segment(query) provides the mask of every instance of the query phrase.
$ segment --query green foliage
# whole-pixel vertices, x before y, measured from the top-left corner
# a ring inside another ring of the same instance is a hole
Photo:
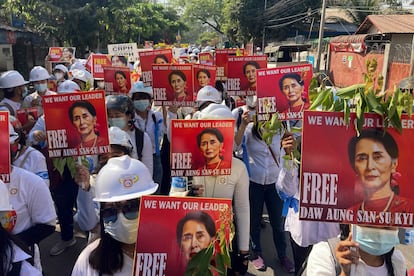
[[[178,30],[183,31],[187,29],[175,10],[163,8],[163,6],[137,0],[101,0],[89,1],[69,0],[65,1],[49,0],[40,1],[26,0],[7,0],[0,6],[10,14],[14,14],[25,20],[27,26],[43,34],[47,38],[55,38],[60,45],[67,45],[79,47],[81,53],[84,49],[105,50],[108,43],[141,42],[145,40],[152,40],[156,42],[168,42],[173,43]]]
[[[401,116],[404,111],[411,117],[413,100],[412,96],[408,93],[403,93],[395,86],[393,93],[383,93],[383,76],[376,74],[377,65],[377,61],[375,59],[366,61],[366,72],[364,76],[365,83],[353,85],[349,87],[338,89],[335,96],[333,89],[322,86],[320,87],[315,86],[315,80],[312,80],[309,93],[312,104],[310,110],[320,109],[326,111],[343,111],[345,122],[349,124],[351,110],[356,113],[356,118],[354,125],[358,135],[362,129],[365,113],[372,112],[380,115],[383,119],[384,131],[391,126],[401,133],[402,131]]]
[[[77,162],[75,158],[70,156],[71,157],[57,158],[53,158],[52,161],[54,169],[58,171],[60,175],[63,175],[66,166],[67,167],[68,167],[70,173],[73,179],[75,177],[76,173],[76,166]],[[90,165],[88,160],[83,156],[78,158],[78,162],[80,160],[82,165],[86,167],[88,169]]]

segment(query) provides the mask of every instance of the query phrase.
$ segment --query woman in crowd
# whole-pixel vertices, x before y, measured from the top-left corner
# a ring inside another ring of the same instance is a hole
[[[131,275],[133,272],[133,263],[138,227],[138,217],[140,197],[154,193],[158,189],[158,184],[154,183],[148,170],[143,163],[126,155],[123,156],[111,158],[97,175],[94,200],[100,203],[100,217],[101,237],[87,246],[79,256],[72,271],[72,275],[84,276],[110,274],[111,275]],[[123,185],[119,185],[120,180],[128,181],[129,185],[127,190]]]

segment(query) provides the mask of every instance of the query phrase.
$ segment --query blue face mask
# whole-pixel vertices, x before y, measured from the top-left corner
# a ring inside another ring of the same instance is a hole
[[[35,90],[41,93],[45,92],[47,89],[47,83],[39,83],[34,85]]]
[[[123,118],[108,118],[108,122],[110,127],[114,126],[119,128],[123,130],[127,125],[127,121]]]
[[[134,105],[135,109],[141,112],[145,111],[148,107],[150,103],[148,99],[144,99],[146,100],[136,100],[134,101]]]
[[[358,242],[361,250],[375,256],[380,256],[385,254],[389,252],[394,247],[399,243],[398,233],[398,229],[394,230],[382,229],[378,228],[368,227],[355,226],[353,236],[356,242]]]
[[[24,90],[22,93],[22,98],[25,98],[28,94],[29,92],[26,86],[25,85]]]

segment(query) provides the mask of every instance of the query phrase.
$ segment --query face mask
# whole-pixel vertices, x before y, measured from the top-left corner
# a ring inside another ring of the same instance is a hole
[[[134,106],[138,111],[142,112],[146,110],[148,108],[149,104],[149,100],[135,100],[134,102]]]
[[[47,83],[38,83],[40,84],[35,84],[34,87],[36,91],[41,92],[41,93],[46,91],[47,89]]]
[[[103,81],[98,81],[97,83],[97,87],[101,89],[104,89],[105,87],[105,82]]]
[[[24,90],[22,93],[22,98],[25,98],[28,94],[29,91],[28,90],[26,86],[25,85]]]
[[[104,229],[105,233],[108,233],[111,237],[120,242],[127,244],[132,244],[136,242],[137,234],[138,222],[138,218],[131,220],[127,219],[121,211],[118,215],[117,220],[113,222],[104,223]]]
[[[127,121],[123,118],[108,118],[109,127],[110,126],[114,126],[118,127],[123,130],[127,125]]]
[[[58,73],[57,71],[54,75],[57,80],[60,80],[64,78],[64,74],[62,73]]]
[[[388,252],[395,246],[399,243],[398,233],[398,229],[394,230],[390,230],[377,228],[366,227],[354,226],[355,232],[353,235],[355,237],[355,241],[359,243],[360,249],[372,255],[376,256],[380,256]]]

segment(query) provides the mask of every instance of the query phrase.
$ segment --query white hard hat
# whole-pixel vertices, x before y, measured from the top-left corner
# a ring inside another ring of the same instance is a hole
[[[207,85],[200,89],[197,94],[196,101],[198,103],[199,107],[202,103],[207,102],[221,103],[222,101],[222,96],[220,92],[215,88],[213,86]]]
[[[46,80],[50,78],[50,76],[48,72],[44,67],[40,66],[35,66],[30,72],[29,77],[29,81],[32,82],[37,81]]]
[[[143,82],[141,81],[137,81],[133,86],[130,91],[129,94],[130,97],[132,97],[134,93],[145,93],[149,95],[152,99],[153,95],[152,87],[148,86],[149,87],[145,87]]]
[[[19,137],[18,133],[16,132],[11,122],[9,120],[9,143],[12,144],[16,141]]]
[[[84,70],[86,69],[83,63],[78,60],[74,62],[71,66],[69,71],[71,71],[71,72],[76,69],[80,70]]]
[[[68,71],[67,67],[62,64],[60,64],[56,65],[53,69],[53,71],[58,70],[62,71],[63,73],[67,73]]]
[[[231,111],[226,105],[222,104],[220,104],[212,103],[205,108],[201,111],[200,112],[199,119],[234,119],[234,117]]]
[[[132,150],[133,146],[133,144],[130,137],[126,132],[122,130],[119,127],[113,126],[111,127],[110,127],[108,132],[109,138],[109,143],[112,145],[120,145],[131,150]]]
[[[250,96],[246,96],[246,105],[249,107],[256,107],[257,101],[257,96],[255,95],[248,95]]]
[[[77,79],[82,81],[86,83],[88,82],[92,84],[93,82],[93,78],[91,74],[85,69],[74,69],[70,72],[72,72],[72,79]]]
[[[28,81],[25,81],[22,75],[17,71],[13,70],[11,70],[4,72],[0,77],[0,88],[11,88],[18,87],[24,85],[28,83]]]
[[[60,93],[70,93],[78,91],[80,91],[80,89],[79,85],[75,82],[71,80],[66,80],[64,81],[58,85],[57,92]]]
[[[148,169],[143,163],[124,154],[123,156],[110,158],[105,166],[98,173],[96,181],[95,193],[96,197],[92,200],[100,202],[116,202],[138,198],[144,195],[152,194],[158,189],[158,184],[155,184]]]
[[[13,209],[10,203],[9,196],[9,191],[5,183],[0,180],[0,211],[9,211],[13,210]]]

